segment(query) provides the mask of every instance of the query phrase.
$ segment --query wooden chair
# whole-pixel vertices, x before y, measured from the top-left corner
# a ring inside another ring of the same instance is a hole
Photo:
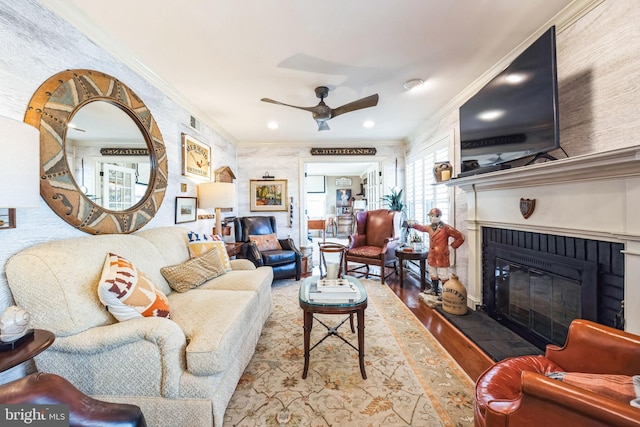
[[[390,211],[386,209],[380,209],[371,211],[364,211],[356,213],[356,229],[355,234],[349,236],[349,245],[345,256],[346,272],[358,272],[362,269],[366,269],[364,273],[365,278],[372,276],[380,277],[383,285],[387,276],[393,273],[386,274],[385,268],[391,266],[397,275],[397,258],[394,251],[400,244],[401,213],[397,211]],[[370,264],[380,267],[380,275],[370,273]],[[347,264],[350,262],[362,264],[350,270]]]
[[[324,219],[308,219],[308,229],[309,231],[314,230],[320,230],[322,234],[322,242],[324,243],[326,240],[326,220]]]

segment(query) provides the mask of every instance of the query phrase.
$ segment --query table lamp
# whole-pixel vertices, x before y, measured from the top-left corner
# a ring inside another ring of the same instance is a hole
[[[236,199],[235,185],[233,183],[213,182],[198,184],[198,202],[199,208],[206,209],[215,208],[216,232],[222,236],[221,211],[222,208],[231,208],[235,207]]]
[[[39,206],[40,192],[40,180],[39,131],[35,127],[20,121],[0,116],[0,182],[4,184],[0,190],[0,229],[16,228],[15,213],[15,208],[33,208]],[[2,217],[7,218],[6,222]]]

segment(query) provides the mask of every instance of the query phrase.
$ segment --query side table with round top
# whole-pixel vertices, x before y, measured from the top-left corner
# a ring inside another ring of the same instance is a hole
[[[396,255],[401,264],[400,269],[400,284],[401,288],[404,287],[404,270],[403,261],[419,261],[419,266],[421,277],[420,287],[421,291],[425,291],[426,287],[426,272],[427,268],[426,263],[429,251],[427,249],[407,251],[402,248],[396,248]]]
[[[302,378],[305,379],[308,372],[310,351],[330,336],[335,336],[343,341],[354,349],[358,351],[360,371],[363,379],[367,379],[364,361],[364,313],[368,303],[367,294],[364,287],[357,278],[350,276],[344,277],[358,289],[358,297],[354,300],[349,301],[345,300],[315,300],[309,296],[309,292],[317,282],[319,278],[318,276],[312,276],[305,279],[300,287],[299,294],[299,302],[304,314],[304,356],[305,360]],[[325,324],[321,321],[316,319],[320,323],[327,328],[327,334],[311,348],[310,343],[311,330],[313,326],[314,314],[333,314],[350,315],[336,326],[332,327]],[[357,317],[358,347],[355,346],[338,333],[338,328],[347,321],[351,319],[351,327],[353,333],[353,326],[352,317],[354,313]]]
[[[35,329],[32,337],[26,339],[21,343],[16,345],[15,349],[0,351],[0,372],[7,370],[33,358],[51,345],[55,341],[55,336],[52,332],[45,330]]]

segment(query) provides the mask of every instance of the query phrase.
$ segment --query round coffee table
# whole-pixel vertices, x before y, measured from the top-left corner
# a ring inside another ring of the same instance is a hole
[[[421,284],[420,288],[423,292],[426,288],[426,262],[428,255],[428,251],[427,249],[407,251],[403,250],[406,248],[396,248],[396,256],[400,262],[400,286],[403,287],[404,285],[404,270],[403,261],[419,261],[419,266],[421,277]]]

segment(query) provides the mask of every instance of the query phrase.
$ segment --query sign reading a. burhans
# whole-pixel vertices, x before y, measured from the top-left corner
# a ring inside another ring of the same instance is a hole
[[[101,148],[99,152],[103,155],[120,155],[125,156],[129,155],[134,156],[139,156],[141,155],[148,156],[150,151],[146,148]]]
[[[311,148],[310,152],[312,156],[313,155],[376,155],[376,148]]]

